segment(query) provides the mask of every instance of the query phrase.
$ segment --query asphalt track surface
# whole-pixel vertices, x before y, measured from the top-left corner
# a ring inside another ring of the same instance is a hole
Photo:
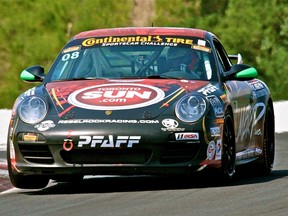
[[[220,215],[246,215],[287,215],[288,209],[288,149],[287,147],[288,133],[276,134],[276,158],[274,168],[270,176],[259,176],[252,174],[239,174],[233,183],[224,184],[214,178],[210,175],[199,176],[191,178],[175,177],[176,178],[158,177],[92,177],[84,179],[81,183],[75,184],[60,183],[50,182],[49,186],[41,190],[23,190],[13,188],[0,193],[0,215],[8,216],[13,215],[31,216],[36,215],[55,215],[59,216],[64,215],[84,215],[98,215],[112,216],[119,215],[158,215],[211,215],[215,216]],[[0,181],[4,182],[2,177]]]

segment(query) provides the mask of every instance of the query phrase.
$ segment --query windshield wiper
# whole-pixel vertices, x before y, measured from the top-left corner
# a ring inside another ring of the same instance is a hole
[[[179,77],[170,76],[164,75],[152,75],[145,78],[150,79],[179,79]]]
[[[73,77],[75,78],[70,78],[58,80],[54,80],[57,81],[72,81],[83,80],[87,80],[102,79],[106,79],[108,78],[100,77]]]

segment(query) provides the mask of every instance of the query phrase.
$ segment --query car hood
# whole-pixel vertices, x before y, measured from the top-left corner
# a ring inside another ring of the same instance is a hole
[[[97,117],[101,115],[106,116],[113,114],[119,117],[123,116],[125,111],[125,118],[142,118],[147,114],[146,118],[154,118],[170,107],[183,96],[199,89],[208,84],[208,81],[183,80],[167,79],[122,79],[108,80],[104,79],[102,80],[88,80],[66,81],[62,81],[47,83],[45,87],[55,106],[59,117],[72,118],[86,118],[91,115],[95,116],[95,112],[97,112]]]

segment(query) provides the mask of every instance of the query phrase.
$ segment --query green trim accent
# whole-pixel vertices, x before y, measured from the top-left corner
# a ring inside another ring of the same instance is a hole
[[[246,69],[237,73],[236,74],[236,78],[245,79],[249,78],[248,79],[256,78],[258,75],[258,73],[256,69],[252,67],[247,69]]]
[[[25,81],[35,81],[35,75],[34,75],[29,72],[25,70],[23,71],[22,72],[20,76],[21,79]]]

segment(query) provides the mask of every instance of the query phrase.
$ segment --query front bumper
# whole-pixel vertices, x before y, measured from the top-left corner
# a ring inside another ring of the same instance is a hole
[[[168,130],[159,124],[141,125],[115,125],[101,125],[101,127],[85,128],[85,125],[61,125],[43,132],[39,132],[32,126],[26,133],[28,127],[18,127],[10,138],[10,143],[15,151],[14,168],[13,170],[14,174],[32,175],[46,175],[50,176],[61,175],[72,175],[79,174],[83,175],[124,174],[181,174],[190,173],[197,170],[203,166],[203,161],[207,160],[207,148],[208,144],[205,138],[201,122],[193,126],[193,130],[187,128],[187,125],[181,125],[176,129]],[[190,136],[194,134],[199,134],[196,138]],[[189,134],[188,138],[183,136]]]

